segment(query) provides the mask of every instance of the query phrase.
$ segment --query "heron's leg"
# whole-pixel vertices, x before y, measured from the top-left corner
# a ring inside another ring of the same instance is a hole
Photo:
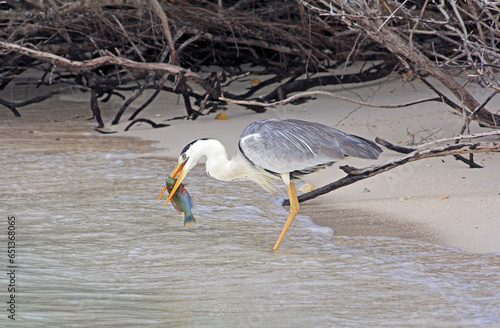
[[[287,190],[289,198],[290,204],[289,215],[278,239],[273,249],[273,250],[277,250],[289,227],[300,208],[296,193],[294,182],[290,182],[287,186]]]

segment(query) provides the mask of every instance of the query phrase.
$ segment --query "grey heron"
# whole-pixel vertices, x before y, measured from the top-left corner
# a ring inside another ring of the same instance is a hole
[[[255,182],[265,190],[270,192],[276,189],[274,182],[280,179],[285,183],[290,202],[289,214],[287,219],[273,250],[277,250],[288,228],[299,210],[299,203],[297,198],[294,180],[303,175],[314,172],[348,156],[369,159],[376,159],[382,151],[374,142],[355,135],[349,134],[319,123],[290,119],[267,119],[249,124],[242,133],[239,139],[237,152],[229,161],[226,150],[222,143],[215,139],[205,138],[195,140],[186,145],[179,156],[178,163],[171,175],[174,179],[179,174],[177,181],[170,193],[165,205],[169,202],[186,175],[200,160],[205,159],[206,170],[209,175],[217,180],[228,181],[242,180]],[[164,188],[157,200],[164,194]]]

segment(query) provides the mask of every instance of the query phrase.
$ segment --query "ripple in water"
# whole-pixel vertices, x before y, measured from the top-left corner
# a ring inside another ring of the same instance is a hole
[[[15,215],[17,220],[18,302],[16,326],[73,327],[90,326],[109,327],[124,326],[158,327],[173,326],[209,327],[384,327],[460,326],[489,327],[500,325],[500,254],[469,254],[454,249],[416,241],[391,238],[365,237],[352,238],[333,236],[331,229],[315,226],[308,217],[298,215],[278,252],[270,252],[288,213],[277,202],[277,196],[270,197],[251,183],[222,183],[206,177],[201,165],[186,178],[187,187],[195,200],[196,225],[183,227],[183,219],[171,206],[155,201],[173,164],[154,157],[136,156],[130,153],[112,153],[83,151],[2,156],[2,181],[0,192],[2,216]],[[1,260],[4,265],[8,261],[4,250]],[[6,322],[5,311],[0,320]]]

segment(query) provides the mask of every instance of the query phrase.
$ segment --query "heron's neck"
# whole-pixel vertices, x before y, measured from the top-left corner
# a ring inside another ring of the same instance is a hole
[[[224,146],[218,141],[214,139],[211,139],[208,147],[206,147],[206,154],[205,152],[206,160],[206,170],[209,175],[218,180],[226,181],[237,180],[247,180],[248,174],[247,170],[251,169],[251,166],[246,165],[244,157],[239,154],[239,151],[230,161],[228,158],[227,152]]]

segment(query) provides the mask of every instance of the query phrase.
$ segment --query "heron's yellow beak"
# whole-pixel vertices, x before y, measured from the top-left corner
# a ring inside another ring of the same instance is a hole
[[[165,206],[170,200],[177,190],[179,186],[184,178],[187,172],[183,169],[186,163],[186,161],[184,161],[184,162],[176,166],[176,167],[173,171],[170,176],[174,178],[180,173],[179,177],[176,182],[174,186],[170,192],[167,200],[164,205]],[[168,187],[165,185],[163,189],[158,198],[158,202],[159,201],[161,197]]]

